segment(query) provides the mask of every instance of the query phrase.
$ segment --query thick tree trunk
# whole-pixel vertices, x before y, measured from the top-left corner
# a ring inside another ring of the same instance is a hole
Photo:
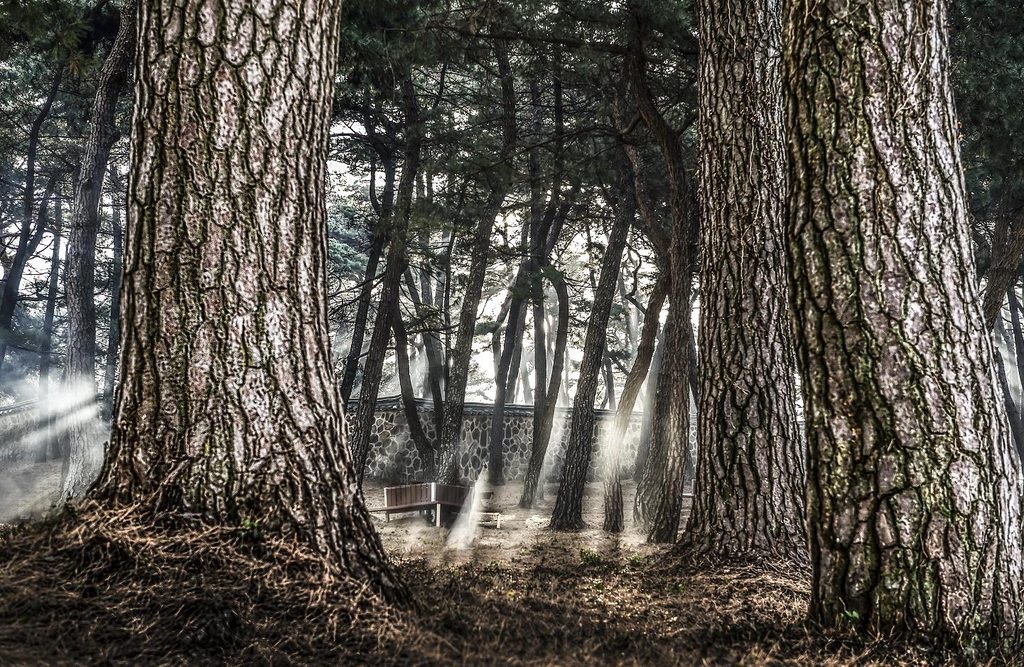
[[[655,350],[657,336],[660,325],[660,316],[667,294],[667,279],[660,275],[649,300],[635,359],[625,382],[616,415],[613,430],[607,439],[608,448],[605,452],[604,493],[604,505],[605,515],[603,529],[616,534],[624,529],[624,511],[621,486],[621,452],[617,446],[623,442],[639,392],[647,376]]]
[[[593,446],[594,420],[594,406],[607,334],[607,328],[622,256],[629,230],[637,211],[632,182],[633,176],[625,160],[620,163],[615,221],[610,232],[595,293],[593,306],[589,316],[579,376],[575,394],[569,436],[567,441],[562,478],[549,526],[556,530],[574,530],[584,528],[582,503]]]
[[[491,170],[490,193],[483,214],[473,238],[470,270],[463,297],[454,347],[452,352],[445,392],[445,404],[440,441],[441,450],[437,478],[440,483],[452,484],[460,481],[458,459],[466,390],[467,386],[479,305],[490,255],[491,235],[493,225],[512,183],[514,172],[511,162],[517,139],[516,108],[514,81],[508,55],[504,45],[495,44],[495,55],[498,63],[502,98],[502,112],[501,116],[502,142],[498,166]]]
[[[115,197],[111,222],[112,229],[113,261],[111,275],[111,298],[107,348],[102,399],[104,419],[109,421],[113,411],[113,399],[117,368],[117,357],[120,345],[120,292],[123,263],[123,230],[120,212],[120,204]],[[123,193],[120,176],[111,179],[116,185],[118,191]]]
[[[96,352],[95,261],[96,241],[99,230],[99,203],[110,150],[118,136],[115,120],[117,102],[126,83],[135,45],[135,0],[127,0],[121,11],[119,30],[101,70],[90,118],[90,127],[81,164],[75,182],[74,201],[69,222],[68,245],[64,284],[68,315],[66,387],[73,395],[94,400],[96,392]],[[101,447],[103,428],[92,410],[84,409],[69,417],[69,451],[62,480],[60,504],[80,498],[92,483],[102,464]]]
[[[280,531],[313,545],[330,571],[359,577],[390,600],[406,599],[406,592],[392,570],[363,503],[346,440],[341,404],[330,352],[327,308],[325,184],[332,100],[340,30],[340,2],[278,3],[271,7],[240,0],[196,4],[190,0],[167,0],[140,4],[129,213],[123,295],[124,321],[119,383],[109,454],[91,496],[106,504],[136,504],[139,511],[186,512],[234,527],[255,521],[266,531]],[[247,39],[224,41],[242,33]]]
[[[789,319],[784,246],[785,162],[781,59],[782,0],[698,1],[701,54],[700,69],[701,296],[700,350],[712,363],[701,363],[698,374],[697,417],[697,460],[693,504],[681,547],[686,553],[715,559],[768,558],[807,562],[804,504],[803,446],[796,417],[796,364]]]
[[[794,325],[802,374],[808,444],[808,509],[812,574],[810,617],[827,626],[854,625],[878,636],[902,633],[929,641],[955,642],[962,648],[1019,641],[1024,603],[1021,516],[1020,461],[1010,446],[1006,418],[995,393],[992,344],[984,326],[973,265],[946,45],[946,3],[936,0],[849,3],[795,1],[789,7],[784,38],[789,138],[789,250]]]

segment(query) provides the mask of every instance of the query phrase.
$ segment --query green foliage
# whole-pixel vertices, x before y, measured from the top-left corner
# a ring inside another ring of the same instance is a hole
[[[597,552],[588,548],[584,547],[579,550],[580,563],[585,566],[595,566],[603,564],[603,557]]]

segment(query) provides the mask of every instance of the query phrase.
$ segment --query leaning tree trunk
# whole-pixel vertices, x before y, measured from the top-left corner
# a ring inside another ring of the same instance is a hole
[[[437,478],[440,483],[452,484],[460,482],[459,449],[466,393],[479,305],[490,255],[491,233],[496,218],[511,186],[514,170],[511,162],[517,139],[514,80],[507,51],[503,45],[496,44],[495,53],[499,71],[502,94],[501,115],[502,141],[498,164],[495,169],[489,170],[490,193],[471,245],[472,255],[468,279],[465,287],[456,335],[445,386],[445,405],[439,441],[440,451]]]
[[[790,5],[784,38],[790,163],[788,236],[794,326],[802,375],[808,444],[808,508],[812,577],[810,614],[827,627],[852,624],[878,636],[902,633],[929,641],[954,641],[963,647],[1019,641],[1023,620],[1020,461],[1010,446],[1006,418],[995,393],[992,344],[984,326],[974,275],[963,177],[957,145],[957,125],[949,82],[945,6],[942,0],[839,2],[795,1]]]
[[[655,420],[648,457],[638,483],[634,506],[634,519],[645,529],[649,542],[675,542],[682,508],[685,476],[689,461],[690,395],[687,376],[691,363],[690,326],[692,275],[692,260],[689,245],[694,226],[692,181],[686,170],[679,136],[661,114],[647,85],[642,52],[641,35],[636,35],[633,51],[626,59],[628,75],[639,114],[659,143],[665,163],[670,187],[670,207],[672,222],[672,234],[667,254],[670,283],[664,366],[660,372],[655,403]]]
[[[615,418],[613,430],[607,441],[614,446],[624,441],[635,403],[648,372],[654,355],[661,314],[666,297],[668,284],[663,274],[658,279],[650,298],[633,364],[626,378]],[[606,452],[604,478],[604,507],[605,515],[603,529],[616,534],[624,529],[624,512],[621,483],[622,451],[617,447],[610,452]]]
[[[135,0],[127,0],[121,11],[119,30],[101,70],[90,118],[90,127],[81,164],[75,180],[74,200],[69,223],[67,258],[65,272],[65,291],[68,314],[68,330],[66,372],[68,390],[89,406],[96,393],[95,370],[96,344],[95,273],[96,242],[99,229],[99,203],[110,150],[118,135],[115,120],[117,103],[126,82],[132,61],[135,42]],[[104,430],[91,409],[83,409],[70,416],[68,431],[69,452],[65,462],[60,502],[65,503],[78,498],[88,489],[102,465],[101,444]]]
[[[114,421],[108,456],[92,496],[106,504],[137,504],[142,511],[186,512],[234,527],[248,521],[310,543],[331,571],[360,577],[390,600],[404,599],[407,594],[391,568],[364,505],[345,438],[342,410],[330,350],[327,308],[325,183],[332,99],[341,24],[339,2],[279,3],[270,8],[245,0],[200,4],[187,0],[140,3],[129,215],[123,292],[124,332]]]
[[[370,448],[370,438],[388,345],[391,338],[393,317],[399,302],[401,280],[407,265],[407,237],[417,173],[419,169],[423,135],[417,95],[410,77],[406,75],[401,84],[406,130],[404,160],[396,200],[396,208],[385,232],[390,244],[386,260],[386,265],[381,282],[381,291],[369,348],[364,365],[359,400],[352,423],[351,449],[359,478],[361,482]]]
[[[697,405],[697,460],[693,503],[682,546],[686,553],[717,559],[763,557],[806,562],[803,459],[796,404],[796,363],[789,320],[784,241],[785,154],[781,64],[782,0],[699,1],[698,8],[701,53],[700,70],[701,284],[700,351],[711,363],[699,364]]]
[[[520,508],[528,508],[533,507],[544,498],[544,485],[541,478],[545,459],[550,440],[563,381],[562,374],[568,340],[570,313],[569,297],[566,283],[561,273],[551,272],[549,275],[557,298],[558,314],[549,381],[544,393],[545,397],[543,411],[538,414],[536,405],[533,421],[533,441],[522,493],[519,503]]]
[[[623,159],[619,166],[619,186],[615,220],[610,233],[601,268],[592,308],[590,312],[566,448],[562,478],[549,526],[556,530],[574,530],[584,528],[582,503],[593,447],[594,421],[594,405],[607,336],[607,326],[610,314],[622,256],[630,226],[636,214],[636,202],[633,192],[631,171]]]
[[[26,173],[22,205],[21,227],[13,260],[5,275],[4,287],[0,295],[0,370],[2,370],[13,329],[13,318],[17,304],[24,270],[42,235],[43,225],[39,225],[34,233],[32,222],[36,205],[35,198],[35,182],[38,150],[43,126],[50,113],[64,75],[64,65],[59,65],[46,97],[30,128],[25,166]]]

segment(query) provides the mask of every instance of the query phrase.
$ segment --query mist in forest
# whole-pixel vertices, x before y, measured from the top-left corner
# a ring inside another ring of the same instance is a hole
[[[63,465],[58,456],[66,456],[70,429],[77,424],[82,425],[88,448],[86,460],[102,462],[104,446],[109,436],[109,425],[101,416],[101,404],[92,388],[72,389],[61,387],[38,401],[32,418],[25,426],[0,435],[4,441],[0,443],[0,522],[6,522],[44,513],[56,502],[59,495]],[[96,465],[91,475],[98,473],[100,467]]]
[[[482,496],[491,488],[487,481],[487,471],[486,466],[481,472],[474,484],[472,493],[470,497],[470,508],[463,507],[447,537],[446,546],[451,549],[464,550],[472,548],[479,532],[479,513],[482,507]]]

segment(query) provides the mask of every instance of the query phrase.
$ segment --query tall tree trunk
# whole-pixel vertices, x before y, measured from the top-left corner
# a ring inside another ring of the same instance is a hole
[[[471,263],[460,312],[455,344],[453,348],[446,385],[446,397],[440,441],[441,450],[437,476],[439,482],[450,484],[460,481],[458,458],[466,391],[477,319],[477,314],[490,255],[491,233],[496,218],[511,186],[514,171],[511,162],[517,139],[514,81],[506,47],[498,42],[495,46],[495,55],[498,63],[502,100],[501,124],[502,140],[498,166],[490,171],[490,191],[484,211],[473,238]]]
[[[44,437],[40,438],[40,443],[36,458],[36,462],[45,462],[49,451],[55,450],[53,426],[56,417],[53,413],[50,386],[50,372],[52,365],[52,344],[60,268],[60,252],[62,240],[63,220],[62,202],[59,188],[55,191],[54,206],[55,210],[53,232],[53,244],[48,282],[46,308],[44,316],[43,333],[40,350],[39,381],[39,399],[42,407],[41,411],[45,424]]]
[[[364,364],[359,400],[352,423],[350,445],[360,482],[363,475],[370,444],[370,437],[385,359],[392,332],[392,319],[399,302],[400,283],[407,266],[407,236],[417,173],[419,168],[423,131],[416,92],[408,73],[401,83],[406,132],[403,165],[396,198],[396,209],[385,232],[390,244],[386,260],[386,265],[381,282],[381,292],[369,348]]]
[[[555,341],[551,356],[553,360],[546,390],[543,411],[535,406],[533,420],[533,442],[522,494],[519,506],[525,508],[534,507],[544,496],[543,482],[541,476],[558,404],[557,398],[561,395],[563,383],[562,373],[567,345],[570,315],[568,289],[561,273],[549,273],[557,297],[558,313]]]
[[[190,0],[164,0],[139,5],[135,117],[132,138],[129,213],[123,295],[125,325],[113,429],[107,460],[91,495],[107,505],[134,504],[139,511],[192,513],[234,527],[249,521],[304,541],[322,554],[329,572],[359,577],[389,600],[404,600],[408,595],[392,569],[365,508],[346,441],[342,410],[330,351],[327,309],[325,185],[332,101],[341,25],[339,2],[281,3],[268,7],[241,0],[196,5]],[[246,41],[225,41],[245,31]],[[190,85],[178,85],[186,72]]]
[[[424,294],[419,294],[414,282],[411,271],[407,271],[405,277],[418,315],[427,329],[422,334],[423,345],[427,360],[426,386],[432,399],[433,408],[432,412],[436,436],[439,440],[443,422],[444,404],[444,385],[445,367],[441,341],[438,333],[443,325],[440,320],[438,310],[434,305],[433,290],[430,285],[429,272],[425,269],[420,270],[420,281],[424,288]]]
[[[120,25],[109,54],[102,67],[91,112],[89,133],[85,144],[82,162],[75,181],[74,198],[69,225],[67,259],[65,273],[65,292],[68,313],[67,374],[66,386],[73,395],[94,399],[96,392],[96,358],[95,263],[96,240],[99,230],[99,203],[110,150],[118,135],[115,120],[117,102],[125,85],[133,57],[135,42],[135,1],[127,0],[121,10]],[[80,498],[92,483],[102,464],[102,428],[92,411],[83,408],[71,416],[68,429],[69,451],[63,476],[60,502],[64,503]]]
[[[622,532],[624,526],[624,511],[621,486],[622,453],[619,446],[625,438],[637,397],[648,373],[654,353],[660,322],[660,316],[667,294],[667,281],[662,274],[658,280],[650,297],[634,361],[623,387],[612,431],[607,439],[608,448],[605,452],[604,493],[604,508],[605,514],[603,530],[614,533]]]
[[[389,148],[380,147],[380,154],[384,168],[384,185],[380,198],[376,196],[375,167],[371,166],[370,198],[378,218],[378,228],[374,231],[367,258],[367,263],[358,299],[356,313],[351,330],[352,336],[344,365],[340,387],[341,397],[344,405],[348,405],[358,372],[369,314],[373,290],[381,257],[387,240],[387,228],[391,225],[394,203],[394,184],[396,167]],[[375,136],[369,110],[366,113],[367,131],[371,136]]]
[[[18,241],[13,260],[5,275],[4,287],[0,299],[0,370],[2,370],[13,329],[13,318],[19,297],[22,277],[26,266],[42,236],[43,226],[39,224],[33,232],[33,221],[36,203],[36,194],[35,183],[37,163],[36,159],[40,141],[41,130],[50,113],[64,75],[64,67],[62,63],[56,71],[50,88],[30,128],[27,147],[25,184],[22,205],[22,218]]]
[[[796,404],[796,363],[789,318],[785,271],[784,229],[785,165],[781,60],[782,0],[698,0],[701,54],[700,73],[701,291],[700,350],[712,363],[701,364],[698,372],[696,476],[692,508],[681,548],[689,554],[719,559],[767,557],[806,563],[803,459]]]
[[[372,293],[379,264],[385,243],[384,233],[376,233],[373,238],[368,254],[363,283],[360,288],[355,318],[351,329],[352,337],[343,367],[343,374],[340,386],[341,397],[345,406],[349,402],[358,371],[372,298]]]
[[[1011,317],[1012,333],[1015,351],[1016,368],[1016,372],[1018,380],[1018,386],[1024,389],[1024,330],[1022,330],[1020,315],[1021,307],[1016,295],[1016,283],[1007,290],[1007,296]],[[1022,406],[1018,404],[1018,414],[1024,419],[1024,410],[1022,410]]]
[[[610,232],[586,333],[579,377],[574,400],[570,430],[566,448],[562,479],[551,518],[550,527],[556,530],[572,530],[584,528],[582,503],[593,446],[594,420],[594,404],[607,335],[607,328],[622,256],[629,230],[637,211],[632,182],[633,176],[624,159],[619,166],[619,178],[615,221]]]
[[[667,255],[670,283],[665,358],[660,374],[655,405],[655,419],[648,459],[638,483],[634,509],[634,519],[646,529],[649,541],[670,542],[675,540],[682,508],[684,483],[689,457],[690,396],[687,374],[690,364],[692,260],[689,246],[694,227],[693,185],[686,169],[679,136],[661,114],[647,85],[643,59],[642,37],[648,28],[644,17],[635,17],[635,44],[625,61],[638,112],[658,142],[665,162],[670,188],[670,208],[672,220],[672,233]]]
[[[810,617],[826,626],[853,625],[875,635],[904,634],[930,642],[946,640],[965,648],[1019,641],[1023,619],[1020,460],[1010,446],[1006,417],[995,394],[992,343],[984,327],[973,263],[949,72],[944,1],[934,0],[894,3],[875,0],[857,4],[798,1],[790,3],[784,37],[790,168],[788,237],[794,326],[802,375],[808,448],[808,524],[812,573]]]
[[[113,261],[111,275],[111,297],[107,347],[102,400],[103,409],[102,413],[105,420],[109,421],[113,411],[113,399],[117,367],[117,357],[120,345],[120,299],[121,277],[123,266],[123,230],[120,212],[121,205],[115,196],[112,212],[111,224],[112,228]],[[113,171],[111,181],[114,185],[114,194],[122,193],[123,182],[120,176]]]

